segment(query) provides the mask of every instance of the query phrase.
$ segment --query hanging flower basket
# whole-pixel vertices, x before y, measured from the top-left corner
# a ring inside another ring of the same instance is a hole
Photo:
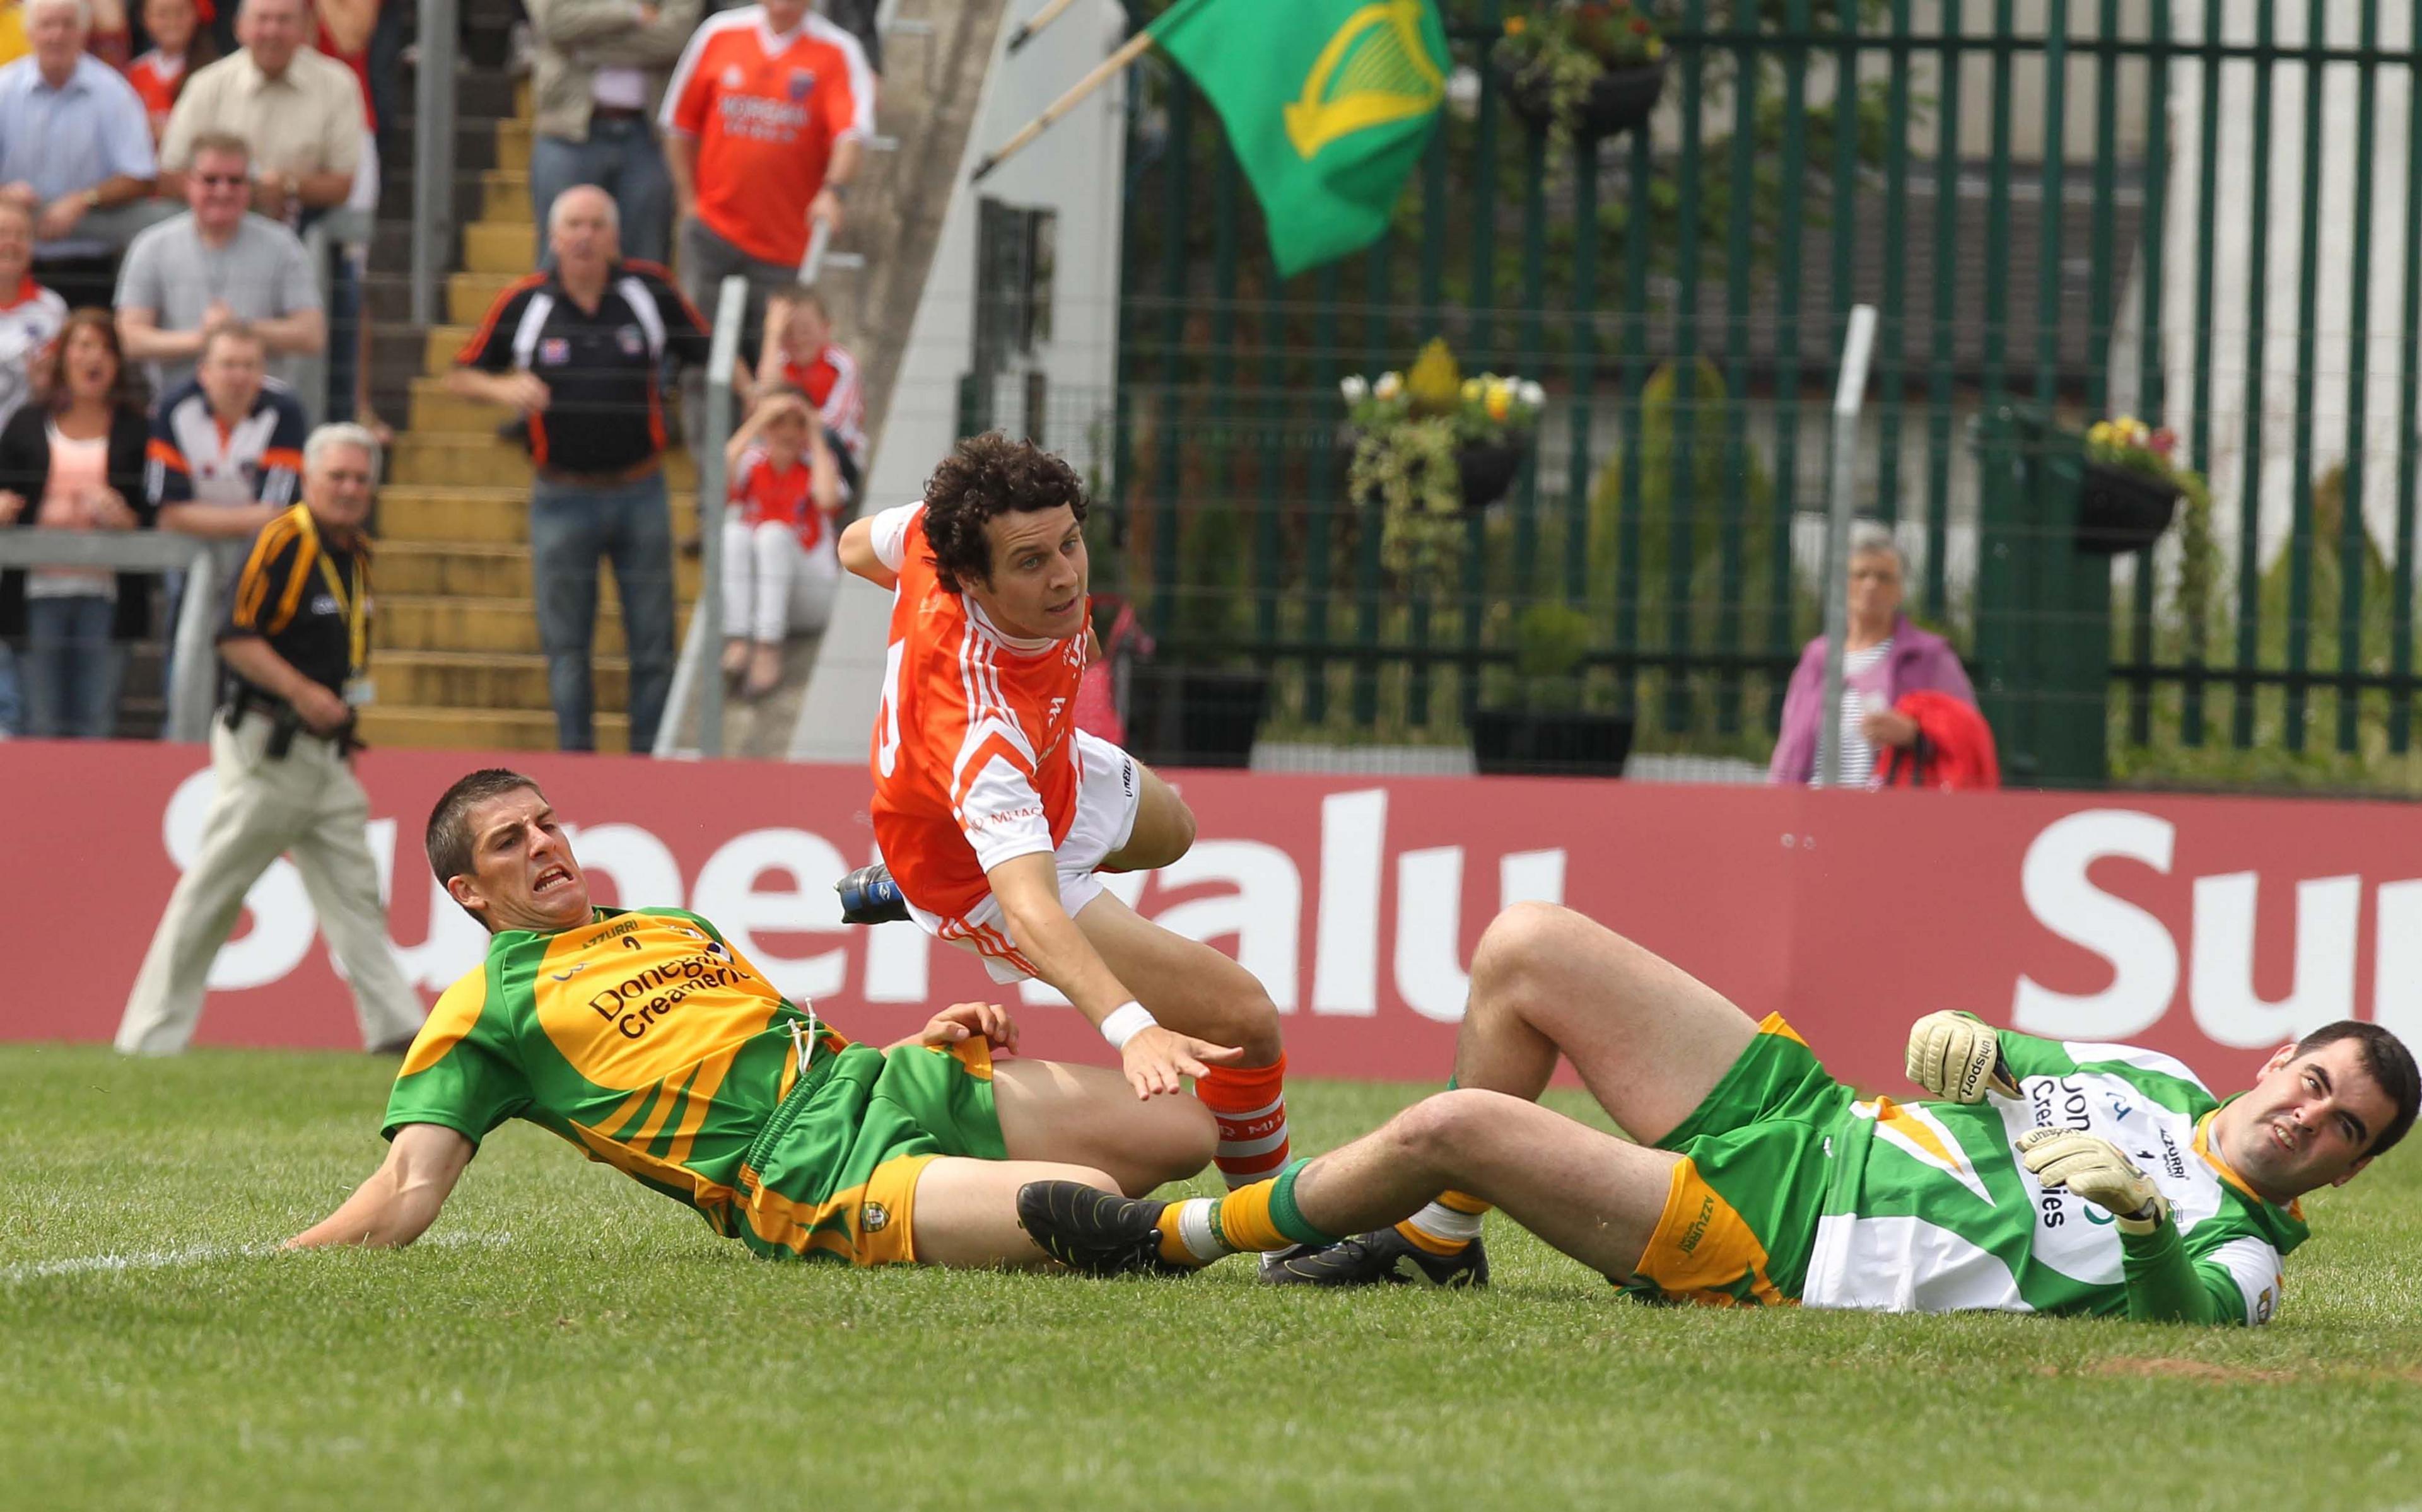
[[[1445,586],[1455,581],[1469,532],[1468,516],[1504,497],[1531,449],[1545,394],[1536,382],[1491,373],[1465,379],[1443,340],[1432,339],[1408,372],[1384,372],[1375,381],[1351,375],[1340,384],[1347,413],[1339,438],[1345,463],[1347,492],[1379,532],[1381,563],[1408,591]]]
[[[1666,70],[1663,61],[1604,72],[1592,82],[1575,107],[1569,134],[1580,140],[1596,140],[1638,129],[1649,120],[1664,88]],[[1500,74],[1512,113],[1535,131],[1547,131],[1557,123],[1548,83],[1536,73],[1500,68]]]
[[[1455,461],[1465,511],[1482,510],[1504,498],[1514,484],[1529,448],[1529,434],[1495,441],[1468,441],[1458,445]]]
[[[1537,11],[1508,15],[1489,55],[1514,113],[1533,128],[1572,140],[1592,141],[1644,126],[1662,93],[1668,50],[1653,18],[1638,0],[1562,0]]]
[[[1462,513],[1476,513],[1502,501],[1510,492],[1532,448],[1527,435],[1500,441],[1464,441],[1455,443],[1452,454],[1455,485]],[[1350,425],[1341,429],[1337,436],[1337,457],[1351,479],[1351,464],[1365,432]],[[1377,428],[1374,433],[1385,434],[1385,428]],[[1375,502],[1376,495],[1361,502]]]
[[[2172,480],[2120,464],[2085,462],[2081,484],[2076,547],[2082,553],[2114,555],[2135,552],[2150,546],[2170,527],[2182,490]]]
[[[2194,476],[2179,465],[2178,435],[2166,428],[2155,429],[2130,415],[2096,423],[2086,433],[2080,493],[2076,550],[2086,554],[2116,555],[2148,548],[2169,527],[2184,486],[2181,478]]]

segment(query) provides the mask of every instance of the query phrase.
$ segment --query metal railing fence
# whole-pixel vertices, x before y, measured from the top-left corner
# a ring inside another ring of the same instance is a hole
[[[168,709],[165,738],[181,742],[204,742],[216,696],[217,662],[212,628],[223,606],[218,582],[220,555],[207,540],[165,532],[90,532],[24,527],[0,530],[0,569],[48,566],[99,568],[123,572],[186,573],[187,587],[166,637],[173,647],[172,672],[165,694]]]
[[[2110,745],[2404,754],[2413,747],[2415,415],[2422,411],[2422,140],[2413,16],[2379,3],[2238,6],[2040,0],[2023,20],[2014,0],[1668,0],[1650,6],[1667,42],[1663,100],[1646,129],[1598,140],[1562,142],[1523,122],[1489,55],[1508,18],[1536,11],[1503,0],[1445,0],[1459,81],[1388,235],[1366,253],[1281,281],[1265,254],[1259,210],[1207,102],[1180,75],[1149,64],[1131,103],[1119,385],[1108,401],[1109,497],[1127,518],[1124,574],[1170,659],[1269,668],[1276,723],[1339,734],[1450,739],[1520,650],[1520,612],[1540,601],[1580,607],[1593,622],[1580,667],[1592,701],[1636,715],[1644,745],[1757,754],[1816,605],[1808,542],[1824,478],[1823,386],[1854,302],[1879,310],[1864,498],[1910,548],[1910,608],[1969,647],[1997,541],[1974,427],[2015,403],[2067,435],[2123,410],[2176,428],[2213,496],[2152,554],[2115,570]],[[1455,580],[1410,586],[1383,569],[1371,509],[1346,495],[1337,381],[1407,366],[1429,336],[1448,339],[1463,366],[1543,381],[1549,411],[1504,503],[1473,513]]]

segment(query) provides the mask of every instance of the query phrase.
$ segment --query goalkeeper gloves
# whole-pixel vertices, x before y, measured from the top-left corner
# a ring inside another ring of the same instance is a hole
[[[1944,1010],[1925,1015],[1912,1025],[1906,1052],[1907,1076],[1932,1096],[1972,1105],[1981,1101],[1989,1088],[2014,1099],[2021,1095],[2018,1085],[2002,1062],[1997,1036],[1990,1027],[1965,1014]]]
[[[2168,1215],[2169,1206],[2148,1176],[2110,1140],[2069,1129],[2037,1129],[2018,1138],[2013,1146],[2029,1171],[2035,1173],[2045,1188],[2062,1188],[2113,1214],[2122,1232],[2140,1235],[2153,1232]]]

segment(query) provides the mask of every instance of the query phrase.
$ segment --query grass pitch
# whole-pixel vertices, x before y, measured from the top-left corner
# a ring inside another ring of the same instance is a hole
[[[1478,1295],[1261,1288],[1240,1260],[1185,1283],[763,1264],[679,1208],[525,1125],[493,1135],[429,1240],[407,1252],[272,1255],[259,1249],[324,1214],[380,1158],[375,1128],[393,1064],[338,1055],[210,1052],[138,1064],[88,1049],[0,1047],[0,1498],[7,1508],[914,1508],[1648,1507],[2422,1506],[2422,1143],[2345,1189],[2308,1200],[2317,1239],[2293,1260],[2279,1321],[2256,1333],[1988,1317],[1911,1317],[1638,1308],[1500,1218],[1488,1229],[1498,1285]],[[1375,1124],[1423,1088],[1308,1082],[1291,1089],[1299,1150],[1325,1148]]]

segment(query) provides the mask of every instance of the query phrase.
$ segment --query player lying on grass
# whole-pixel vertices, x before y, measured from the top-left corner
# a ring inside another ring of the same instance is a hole
[[[1045,1248],[1077,1268],[1103,1271],[1194,1268],[1233,1251],[1325,1245],[1284,1263],[1270,1279],[1345,1284],[1398,1279],[1468,1285],[1486,1279],[1478,1214],[1494,1203],[1551,1244],[1646,1300],[1936,1311],[2000,1309],[2230,1323],[2266,1322],[2279,1297],[2282,1257],[2306,1238],[2298,1195],[2347,1181],[2405,1134],[2417,1111],[2416,1063],[2396,1037],[2369,1023],[2335,1023],[2274,1052],[2250,1091],[2220,1102],[2176,1059],[2123,1045],[2047,1041],[1936,1012],[1912,1027],[1907,1068],[1935,1101],[1859,1100],[1777,1015],[1756,1023],[1703,983],[1575,912],[1526,903],[1494,920],[1476,949],[1452,1090],[1416,1104],[1373,1135],[1219,1201],[1138,1202],[1059,1182],[1022,1191],[1019,1212]],[[1561,1052],[1634,1145],[1535,1106]]]
[[[1097,872],[1162,868],[1182,857],[1194,840],[1193,817],[1172,790],[1124,751],[1073,725],[1090,634],[1084,488],[1063,460],[996,433],[964,440],[936,470],[921,500],[852,523],[840,538],[841,563],[854,573],[895,593],[884,688],[872,741],[873,822],[884,865],[843,881],[844,903],[871,892],[903,912],[851,909],[854,922],[909,915],[933,935],[978,953],[997,983],[1039,978],[1063,993],[1116,1049],[1139,1097],[1178,1092],[1187,1074],[1219,1124],[1217,1163],[1232,1186],[1271,1176],[1285,1163],[1288,1142],[1279,1018],[1266,991],[1230,957],[1145,921],[1102,886]]]
[[[993,1057],[1015,1047],[1015,1026],[997,1005],[963,1004],[937,1013],[920,1036],[884,1050],[854,1044],[781,994],[702,917],[673,909],[599,910],[551,806],[526,776],[493,769],[464,777],[437,803],[427,831],[430,863],[453,897],[492,933],[485,962],[444,993],[407,1055],[389,1099],[384,1132],[393,1142],[383,1166],[331,1215],[289,1243],[406,1244],[430,1227],[482,1137],[509,1117],[524,1117],[700,1213],[713,1229],[766,1256],[835,1256],[866,1265],[915,1261],[977,1266],[1046,1263],[1014,1220],[1014,1192],[1035,1179],[1068,1178],[1140,1192],[1201,1170],[1212,1154],[1214,1121],[1193,1099],[1137,1099],[1115,1071]]]

